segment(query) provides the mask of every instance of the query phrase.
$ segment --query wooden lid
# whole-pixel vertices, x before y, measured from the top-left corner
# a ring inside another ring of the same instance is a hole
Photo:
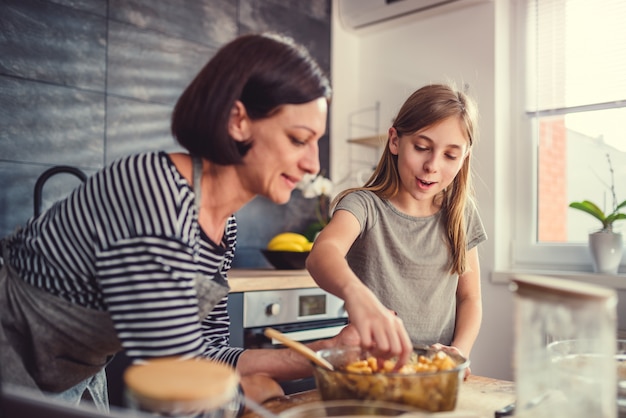
[[[617,303],[617,293],[612,289],[587,283],[564,279],[530,275],[514,275],[511,280],[514,285],[513,289],[519,296],[532,298],[540,300],[543,299],[567,301],[565,300],[594,301],[601,302],[614,300]]]
[[[128,367],[124,373],[124,379],[127,389],[139,404],[150,411],[159,412],[163,411],[180,413],[212,410],[224,405],[236,397],[239,380],[239,376],[232,367],[206,359],[182,359],[170,357],[155,359]]]

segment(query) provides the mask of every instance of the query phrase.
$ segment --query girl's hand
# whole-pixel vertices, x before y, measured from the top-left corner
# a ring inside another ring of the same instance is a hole
[[[392,311],[383,306],[372,292],[360,282],[357,286],[345,292],[349,297],[345,299],[345,307],[351,322],[356,328],[360,337],[360,345],[372,352],[377,357],[381,358],[398,357],[396,369],[407,363],[413,351],[413,346],[401,319]]]
[[[456,347],[452,346],[446,346],[442,344],[438,343],[437,343],[430,346],[434,349],[443,351],[449,354],[455,354],[460,356],[466,359],[468,359],[468,357],[464,355],[462,351]],[[471,370],[469,366],[465,369],[465,371],[464,380],[468,380],[467,379],[471,374]]]

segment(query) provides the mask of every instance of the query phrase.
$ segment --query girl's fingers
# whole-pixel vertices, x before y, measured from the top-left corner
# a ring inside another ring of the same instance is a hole
[[[401,318],[396,318],[399,323],[399,332],[401,348],[400,354],[398,358],[398,366],[402,367],[401,366],[409,362],[411,356],[413,352],[413,345],[411,340],[408,334],[405,329]]]

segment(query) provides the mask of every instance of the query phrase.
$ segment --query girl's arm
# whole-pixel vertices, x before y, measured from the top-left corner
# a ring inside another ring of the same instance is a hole
[[[473,247],[467,254],[469,266],[468,270],[462,275],[459,278],[456,295],[457,301],[456,323],[454,337],[451,345],[459,349],[465,357],[469,357],[472,348],[478,335],[482,319],[482,304],[479,260],[477,247]]]
[[[345,301],[345,308],[360,337],[362,346],[375,349],[375,353],[382,357],[399,356],[398,367],[407,362],[413,349],[412,344],[401,320],[381,303],[377,298],[352,271],[345,258],[348,251],[360,233],[360,225],[356,217],[351,213],[345,210],[339,210],[334,213],[330,222],[322,231],[315,241],[313,248],[307,259],[306,265],[309,272],[320,287]]]

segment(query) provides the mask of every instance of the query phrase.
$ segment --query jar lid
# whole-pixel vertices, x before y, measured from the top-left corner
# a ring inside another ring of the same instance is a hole
[[[143,363],[131,365],[124,373],[124,381],[127,388],[138,403],[144,408],[154,412],[183,413],[213,410],[228,403],[236,397],[239,380],[239,376],[233,368],[227,365],[206,359],[184,359],[169,357],[149,360]]]
[[[617,302],[617,296],[615,290],[592,284],[565,279],[531,275],[514,275],[511,280],[513,284],[513,290],[520,296],[538,299],[548,299],[590,301],[604,302],[613,301]]]

